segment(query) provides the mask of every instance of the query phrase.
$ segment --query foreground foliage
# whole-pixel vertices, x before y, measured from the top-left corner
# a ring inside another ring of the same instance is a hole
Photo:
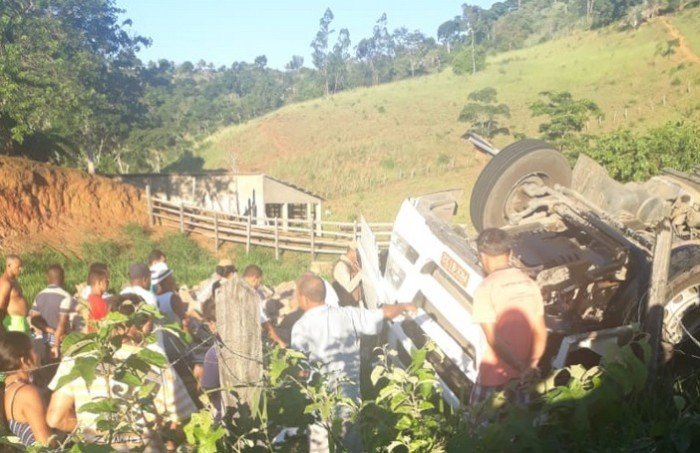
[[[667,397],[662,385],[647,387],[647,364],[650,354],[649,346],[643,338],[621,347],[611,347],[598,366],[588,369],[575,365],[555,372],[532,385],[532,404],[526,407],[507,403],[503,392],[482,405],[455,410],[448,406],[441,397],[441,388],[427,357],[439,357],[431,344],[413,353],[410,365],[405,369],[395,366],[396,351],[382,349],[371,376],[374,396],[356,407],[341,396],[324,388],[324,378],[317,374],[314,380],[299,379],[301,371],[314,369],[298,352],[275,349],[270,352],[261,408],[252,426],[243,431],[234,426],[227,437],[219,440],[219,448],[244,451],[281,449],[288,452],[305,444],[305,438],[297,436],[280,444],[269,441],[284,428],[292,425],[302,430],[311,423],[321,423],[335,439],[339,420],[333,419],[333,407],[344,404],[353,409],[353,417],[361,424],[365,451],[427,452],[444,451],[626,451],[630,450],[691,452],[700,446],[700,408],[696,391],[674,389],[674,394]],[[211,439],[211,434],[203,433],[203,439]]]
[[[343,449],[338,437],[340,422],[335,415],[339,406],[348,408],[353,419],[362,426],[365,450],[394,452],[527,451],[693,451],[700,447],[700,404],[697,375],[693,377],[694,387],[686,382],[682,393],[677,386],[672,394],[666,392],[663,381],[649,387],[647,371],[651,348],[641,336],[625,346],[611,346],[598,366],[588,369],[575,365],[555,372],[531,386],[532,402],[528,407],[507,403],[503,392],[481,405],[454,410],[443,402],[440,385],[429,361],[441,358],[432,344],[413,352],[409,367],[402,369],[393,364],[397,353],[385,348],[379,351],[371,376],[373,398],[368,398],[359,406],[328,387],[325,376],[299,352],[274,348],[266,354],[266,373],[260,385],[262,402],[248,414],[238,413],[234,419],[226,416],[224,425],[215,422],[210,407],[195,414],[184,428],[188,444],[205,453],[219,451],[303,451],[306,441],[302,432],[312,423],[320,424],[338,444],[334,450]],[[150,352],[142,352],[122,362],[114,357],[121,340],[113,335],[116,328],[126,322],[134,322],[145,313],[138,312],[129,317],[112,313],[99,330],[90,334],[73,334],[64,344],[64,353],[76,359],[71,376],[90,383],[101,370],[112,369],[110,377],[130,389],[122,394],[90,403],[78,409],[99,414],[101,427],[113,435],[131,428],[134,409],[153,414],[150,385],[141,385],[142,375],[150,366],[164,367],[166,358]],[[71,451],[95,450],[95,446],[84,444],[78,433],[69,437],[63,445],[73,444]],[[290,427],[299,428],[285,436],[277,436]]]
[[[580,152],[586,154],[604,166],[612,177],[621,181],[642,181],[660,173],[665,167],[688,172],[700,163],[700,126],[693,122],[684,120],[670,122],[645,132],[635,132],[629,129],[623,129],[599,136],[585,138],[572,142],[566,153],[575,158]]]

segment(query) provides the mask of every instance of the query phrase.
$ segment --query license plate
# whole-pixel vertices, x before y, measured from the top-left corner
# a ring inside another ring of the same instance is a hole
[[[441,259],[441,267],[455,279],[459,283],[465,288],[469,280],[469,275],[467,271],[451,257],[447,253],[443,252]]]

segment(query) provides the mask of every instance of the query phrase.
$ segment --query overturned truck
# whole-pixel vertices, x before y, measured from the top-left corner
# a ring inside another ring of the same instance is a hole
[[[548,346],[540,364],[544,370],[592,360],[601,355],[609,343],[621,343],[630,338],[645,315],[656,226],[668,218],[673,229],[673,244],[664,309],[662,340],[664,360],[681,373],[700,368],[700,217],[700,172],[686,173],[668,170],[644,183],[621,184],[610,178],[602,167],[582,154],[572,170],[567,160],[549,144],[538,140],[521,140],[497,152],[486,148],[494,155],[476,181],[471,196],[470,217],[477,232],[490,227],[503,227],[514,237],[513,264],[528,273],[540,286],[545,302],[546,322],[549,332]],[[444,359],[432,361],[445,390],[446,399],[455,406],[464,400],[475,378],[484,339],[480,326],[472,322],[472,297],[483,276],[473,238],[462,228],[449,222],[457,210],[456,194],[447,192],[404,200],[396,219],[385,264],[376,258],[378,251],[370,228],[363,224],[360,246],[367,303],[371,305],[413,300],[420,308],[416,316],[388,324],[387,337],[404,358],[414,347],[421,347],[430,338],[443,353]]]

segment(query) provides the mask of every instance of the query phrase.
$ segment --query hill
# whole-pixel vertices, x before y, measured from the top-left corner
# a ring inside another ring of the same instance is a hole
[[[0,251],[4,253],[38,249],[47,244],[61,250],[74,249],[91,238],[111,238],[118,234],[121,226],[127,223],[146,223],[147,215],[140,189],[115,182],[105,177],[88,175],[81,171],[40,163],[22,158],[14,158],[1,156],[0,162]]]
[[[528,105],[537,99],[540,90],[570,91],[572,96],[593,99],[605,113],[603,121],[589,121],[588,133],[601,133],[624,127],[645,129],[676,118],[700,116],[700,10],[696,8],[677,15],[660,18],[633,31],[622,32],[612,28],[589,32],[579,32],[565,38],[491,57],[485,70],[473,76],[456,76],[450,71],[395,83],[341,93],[331,97],[288,106],[264,117],[219,131],[203,142],[198,152],[208,168],[229,167],[232,154],[239,170],[264,172],[302,185],[325,196],[330,218],[349,219],[361,212],[374,221],[392,219],[404,196],[457,187],[470,189],[486,157],[480,156],[460,138],[468,126],[456,120],[470,92],[489,86],[497,89],[499,101],[510,106],[511,117],[506,123],[514,133],[536,136],[540,118],[532,118]],[[679,46],[672,55],[662,56],[659,50],[673,39],[679,39]],[[499,137],[495,142],[499,147],[512,141],[514,137]],[[462,204],[461,219],[465,220],[466,205]]]

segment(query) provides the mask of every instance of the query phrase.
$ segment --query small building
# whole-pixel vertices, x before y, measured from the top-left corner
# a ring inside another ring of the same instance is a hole
[[[272,218],[282,219],[281,225],[287,226],[289,221],[321,221],[321,206],[323,198],[295,185],[264,174],[234,173],[222,170],[216,170],[193,173],[163,174],[158,173],[144,174],[130,174],[112,175],[113,179],[138,187],[144,190],[149,186],[151,196],[173,202],[197,206],[205,209],[223,212],[243,217],[251,216],[257,224],[268,224]]]

